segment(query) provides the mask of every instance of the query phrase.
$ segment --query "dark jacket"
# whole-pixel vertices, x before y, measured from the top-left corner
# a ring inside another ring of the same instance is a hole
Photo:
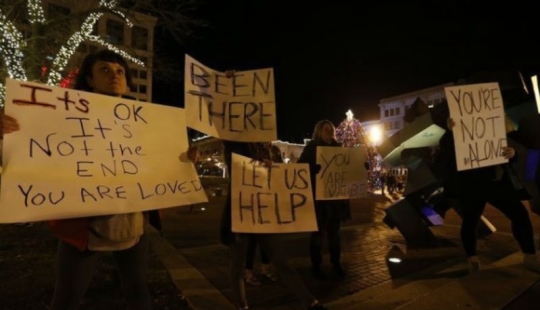
[[[518,199],[523,200],[528,199],[529,195],[524,189],[520,187],[519,181],[516,183],[517,178],[510,163],[466,170],[462,171],[458,171],[455,153],[454,140],[452,131],[447,131],[441,138],[439,143],[440,149],[440,153],[436,164],[443,167],[443,183],[445,195],[452,198],[469,199],[481,199],[486,201],[504,196],[512,196]],[[515,162],[516,156],[509,162]]]
[[[315,210],[319,227],[327,225],[329,221],[339,220],[343,221],[351,219],[349,200],[325,200],[317,201],[315,200],[316,186],[316,177],[319,172],[321,167],[317,163],[317,146],[329,146],[342,147],[336,140],[329,144],[321,140],[311,140],[305,147],[297,162],[300,163],[309,163],[311,182],[313,193],[313,198],[315,201]]]

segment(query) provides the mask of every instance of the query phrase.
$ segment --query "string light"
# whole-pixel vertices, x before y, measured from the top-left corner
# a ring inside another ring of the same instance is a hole
[[[10,78],[26,80],[26,74],[22,65],[24,56],[21,51],[21,46],[23,41],[23,37],[22,33],[18,31],[14,24],[7,20],[7,18],[0,8],[0,53],[3,57],[5,62],[8,74]]]
[[[61,73],[67,65],[69,60],[72,56],[79,45],[90,35],[93,30],[93,26],[104,13],[90,13],[88,17],[84,21],[81,26],[80,30],[72,34],[68,40],[64,45],[60,47],[59,51],[54,59],[52,63],[51,69],[48,77],[47,84],[52,85],[57,85],[60,81],[62,77]]]
[[[4,84],[0,83],[0,107],[3,107],[4,105],[4,100],[6,92],[6,88]]]
[[[139,65],[145,67],[144,63],[140,60],[132,56],[126,52],[119,49],[115,47],[115,46],[104,41],[98,36],[88,36],[88,40],[98,43],[103,46],[119,54],[123,57]]]
[[[121,55],[125,58],[139,65],[144,67],[144,63],[125,52],[106,42],[97,36],[91,35],[94,25],[104,13],[96,12],[90,14],[85,20],[81,26],[80,30],[74,33],[60,49],[53,61],[51,69],[48,77],[47,84],[52,85],[56,85],[61,81],[62,77],[61,73],[67,65],[69,60],[72,56],[77,48],[83,41],[87,40],[95,42]],[[125,22],[129,25],[132,25],[125,15],[114,9],[118,2],[119,1],[108,1],[100,0],[99,6],[109,9],[124,18]]]
[[[28,0],[28,12],[29,20],[30,24],[44,24],[46,20],[45,19],[43,8],[43,5],[41,0]]]
[[[377,154],[370,146],[368,142],[369,139],[360,121],[354,118],[352,111],[349,110],[346,114],[347,115],[346,119],[341,122],[336,129],[336,140],[341,143],[345,147],[360,147],[366,149],[366,158],[368,165],[368,175],[367,179],[368,185],[368,192],[372,193],[376,190],[382,188],[382,184],[380,176],[380,172],[377,168],[379,164]]]
[[[130,61],[143,67],[146,65],[143,62],[111,44],[108,43],[98,36],[92,34],[95,25],[104,14],[103,12],[91,12],[84,20],[79,30],[75,31],[59,49],[53,60],[48,72],[46,84],[51,85],[56,85],[65,84],[66,79],[62,75],[69,61],[74,54],[78,46],[86,40],[94,42],[104,47],[117,53]],[[27,80],[27,76],[23,66],[24,56],[21,48],[25,46],[25,42],[22,34],[0,9],[0,54],[4,61],[6,66],[8,77],[13,79],[22,80]],[[27,0],[27,7],[30,24],[34,24],[38,23],[42,24],[46,23],[42,0]],[[132,23],[125,14],[117,9],[118,0],[99,0],[98,9],[111,12],[117,15],[123,19],[128,27],[133,27]],[[2,107],[5,99],[5,85],[0,83],[0,107]]]

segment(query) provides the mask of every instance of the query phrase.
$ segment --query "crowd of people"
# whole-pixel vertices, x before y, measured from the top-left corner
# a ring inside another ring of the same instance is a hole
[[[148,211],[124,214],[48,221],[49,228],[59,237],[57,256],[55,289],[49,310],[66,310],[77,309],[91,281],[99,256],[105,252],[112,252],[116,260],[121,280],[123,294],[131,309],[147,310],[152,308],[147,279],[149,250],[147,229],[152,216]],[[442,160],[439,164],[445,167],[445,194],[461,207],[463,220],[461,228],[461,239],[472,273],[482,268],[477,256],[475,229],[487,201],[506,215],[512,223],[512,231],[524,254],[523,265],[540,273],[540,265],[533,237],[533,230],[528,212],[521,201],[528,198],[514,186],[511,166],[507,164],[457,172],[452,130],[456,123],[449,117],[447,130],[440,142]],[[245,285],[259,286],[261,283],[253,270],[255,254],[259,246],[262,265],[260,276],[273,281],[281,280],[308,310],[327,310],[308,289],[289,261],[283,246],[283,234],[271,233],[262,234],[244,233],[233,233],[231,226],[231,200],[229,196],[224,207],[220,228],[220,241],[230,249],[230,284],[236,305],[240,309],[249,309]],[[341,262],[340,226],[351,217],[348,200],[315,201],[315,210],[318,230],[311,233],[309,245],[305,246],[310,255],[313,275],[324,281],[327,277],[322,267],[323,258],[322,239],[327,238],[332,272],[339,277],[346,277],[347,271],[343,269]],[[129,67],[123,57],[109,50],[102,50],[86,55],[73,88],[114,97],[124,97],[132,83]],[[330,120],[321,120],[315,124],[312,139],[304,149],[298,161],[309,165],[313,195],[316,190],[315,178],[321,167],[316,163],[317,146],[342,147],[335,139],[335,127]],[[250,158],[269,168],[275,162],[282,162],[280,152],[268,142],[251,143],[231,141],[223,141],[226,166],[231,168],[231,159],[233,152]],[[2,112],[2,136],[20,130],[18,121]],[[396,176],[387,173],[385,182],[389,191],[397,190]],[[192,147],[188,151],[188,157],[194,162],[198,161],[199,153],[197,149]],[[515,149],[505,147],[502,154],[511,161],[515,156]]]

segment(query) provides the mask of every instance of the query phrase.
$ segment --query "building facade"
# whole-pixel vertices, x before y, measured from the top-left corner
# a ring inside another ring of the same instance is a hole
[[[204,135],[203,136],[192,139],[192,145],[197,146],[201,155],[201,160],[195,165],[200,176],[218,176],[227,177],[227,173],[223,155],[224,153],[224,147],[222,141],[214,137]],[[285,163],[293,163],[297,161],[309,139],[305,139],[303,144],[291,143],[278,140],[271,143],[279,148]]]
[[[285,163],[296,163],[302,153],[305,146],[311,139],[304,139],[304,144],[292,143],[288,142],[279,140],[272,142],[272,144],[280,149],[282,157]]]
[[[427,104],[430,108],[444,101],[446,99],[444,88],[455,85],[453,82],[444,84],[424,89],[392,97],[381,99],[379,104],[380,112],[380,123],[383,127],[387,137],[391,136],[403,128],[404,124],[403,118],[407,110],[418,99],[420,99]]]

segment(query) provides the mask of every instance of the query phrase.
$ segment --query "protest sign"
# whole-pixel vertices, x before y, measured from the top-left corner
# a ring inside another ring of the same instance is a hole
[[[366,157],[365,149],[361,148],[329,147],[325,147],[317,146],[317,163],[321,168],[316,177],[316,200],[329,200],[348,199],[364,197],[367,195],[367,171],[365,167]]]
[[[451,117],[455,123],[453,130],[458,171],[500,164],[508,162],[502,154],[502,148],[507,146],[504,109],[503,101],[498,83],[487,83],[483,84],[475,84],[446,87],[445,91]]]
[[[308,164],[292,164],[274,163],[270,169],[249,158],[233,153],[232,157],[231,194],[231,200],[232,228],[233,232],[252,233],[286,233],[316,231],[317,225]]]
[[[8,79],[5,113],[15,118],[21,126],[19,131],[4,135],[2,177],[0,199],[0,223],[23,222],[125,213],[206,202],[206,197],[193,165],[186,156],[188,145],[184,111],[180,109],[80,91]]]
[[[185,105],[187,121],[187,126],[214,137],[224,140],[247,142],[256,142],[273,141],[277,139],[275,104],[274,81],[273,69],[265,69],[235,72],[231,77],[227,77],[224,73],[208,68],[186,54],[185,63]]]

